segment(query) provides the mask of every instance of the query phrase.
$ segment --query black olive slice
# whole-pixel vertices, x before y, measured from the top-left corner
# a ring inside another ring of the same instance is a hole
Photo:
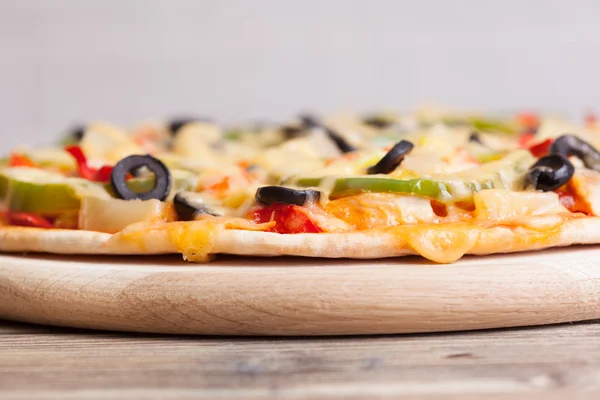
[[[470,135],[468,139],[470,143],[476,143],[485,146],[485,145],[482,140],[480,135],[479,132],[475,131],[473,131]]]
[[[76,125],[71,128],[69,135],[76,143],[80,143],[84,136],[86,128],[84,125]]]
[[[64,145],[75,145],[80,143],[85,135],[86,127],[84,124],[75,124],[66,129],[64,137],[61,142]]]
[[[558,154],[567,157],[574,156],[580,159],[587,168],[600,171],[600,153],[591,145],[587,142],[576,136],[571,134],[567,134],[557,138],[550,147],[549,152],[551,154]]]
[[[320,196],[320,192],[316,190],[306,189],[300,190],[279,186],[265,186],[258,189],[256,193],[256,200],[258,203],[268,205],[276,203],[290,204],[302,206],[308,202],[313,203],[319,200]]]
[[[283,134],[286,140],[297,138],[305,135],[309,132],[303,127],[301,127],[293,125],[285,125],[280,128],[281,133]]]
[[[314,116],[310,115],[302,115],[299,117],[302,124],[305,128],[306,129],[310,129],[323,128],[323,126],[321,122]]]
[[[525,177],[525,186],[534,188],[545,192],[555,190],[568,182],[573,176],[575,169],[572,163],[564,156],[557,154],[552,154],[541,158],[534,164],[530,168]]]
[[[209,123],[213,121],[209,120],[211,119],[198,117],[193,118],[189,117],[185,118],[184,116],[180,118],[175,118],[171,119],[168,123],[168,130],[173,136],[176,135],[181,128],[188,124],[196,122],[205,122]]]
[[[392,121],[382,116],[379,116],[375,115],[373,116],[369,116],[363,119],[363,123],[374,128],[379,129],[385,129],[390,127],[396,124]]]
[[[163,201],[168,197],[171,187],[171,174],[167,167],[159,160],[149,155],[133,155],[125,158],[118,162],[113,168],[110,179],[110,183],[113,190],[119,198],[126,200],[133,200],[137,199],[144,200],[157,199]],[[143,167],[148,168],[155,176],[155,184],[153,189],[148,192],[137,193],[128,188],[126,179],[129,172],[138,170]]]
[[[327,135],[335,144],[342,153],[347,153],[352,152],[357,150],[357,148],[353,146],[344,139],[340,134],[329,128],[325,126],[319,121],[314,117],[309,115],[305,115],[300,117],[302,123],[306,129],[323,129]]]
[[[180,221],[194,221],[198,215],[205,214],[215,216],[221,216],[222,214],[212,210],[199,198],[195,196],[195,193],[179,192],[181,193],[176,194],[173,201],[174,208]]]
[[[335,143],[339,150],[343,153],[348,153],[353,152],[357,150],[357,148],[351,145],[340,135],[336,132],[328,128],[325,129],[325,130],[329,138]]]
[[[368,174],[387,174],[395,170],[401,163],[404,159],[405,155],[409,153],[413,148],[414,144],[406,140],[402,140],[394,145],[392,149],[376,164],[368,168],[367,171]]]

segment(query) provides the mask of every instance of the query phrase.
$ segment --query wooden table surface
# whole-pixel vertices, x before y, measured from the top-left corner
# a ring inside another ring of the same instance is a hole
[[[0,321],[0,399],[85,399],[108,398],[131,399],[183,399],[190,398],[213,399],[305,399],[390,398],[447,398],[466,399],[486,397],[503,399],[532,398],[548,399],[570,397],[581,390],[590,398],[600,398],[591,391],[600,390],[600,321],[540,327],[445,334],[424,334],[370,337],[300,338],[227,338],[114,333],[47,327]]]

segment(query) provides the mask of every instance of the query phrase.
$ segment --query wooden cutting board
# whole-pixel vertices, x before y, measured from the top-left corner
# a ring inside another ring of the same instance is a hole
[[[600,247],[594,246],[485,257],[467,257],[453,265],[436,265],[418,258],[405,258],[365,261],[294,258],[221,258],[211,264],[201,265],[184,263],[179,257],[94,257],[22,256],[0,255],[0,318],[45,324],[87,328],[145,332],[228,335],[319,335],[382,334],[463,330],[545,324],[600,318]]]

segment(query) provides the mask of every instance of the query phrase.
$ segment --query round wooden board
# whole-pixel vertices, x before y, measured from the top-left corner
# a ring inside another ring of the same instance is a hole
[[[466,258],[453,265],[436,265],[415,257],[364,261],[297,258],[240,258],[223,257],[212,263],[203,265],[185,263],[178,257],[77,257],[0,255],[0,318],[44,324],[112,330],[166,333],[223,335],[322,335],[377,334],[465,330],[545,324],[600,318],[600,247],[571,247],[571,248],[522,254]]]

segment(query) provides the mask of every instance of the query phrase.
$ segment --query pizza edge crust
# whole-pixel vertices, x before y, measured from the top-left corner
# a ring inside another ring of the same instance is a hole
[[[210,248],[209,254],[230,254],[246,256],[297,256],[331,258],[374,259],[419,254],[438,262],[445,262],[435,259],[435,253],[456,252],[456,260],[464,254],[484,255],[489,254],[519,252],[579,244],[600,244],[600,217],[584,217],[565,220],[559,227],[548,231],[527,229],[522,227],[499,225],[477,229],[468,241],[462,240],[462,248],[453,242],[456,236],[450,238],[446,247],[433,247],[430,254],[424,254],[423,249],[415,246],[414,238],[409,235],[400,237],[392,231],[366,231],[346,233],[304,234],[285,235],[258,231],[234,230],[223,230],[215,232]],[[0,251],[9,253],[22,252],[81,255],[134,255],[175,254],[180,252],[165,231],[142,232],[134,242],[119,235],[88,231],[72,230],[51,230],[17,227],[1,227],[0,232]],[[418,228],[422,235],[443,231],[443,225],[428,229]],[[466,225],[463,232],[454,232],[464,238],[470,229]]]

